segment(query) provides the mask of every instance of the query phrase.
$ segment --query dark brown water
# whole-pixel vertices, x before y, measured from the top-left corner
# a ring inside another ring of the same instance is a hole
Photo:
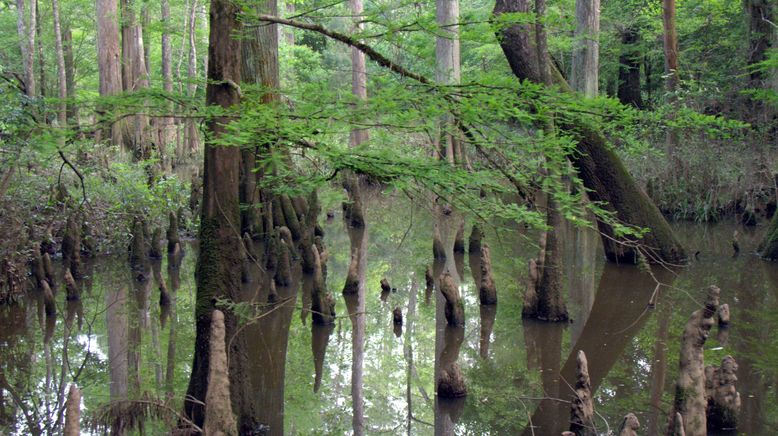
[[[550,324],[520,319],[527,260],[536,255],[535,235],[519,226],[496,222],[487,229],[499,299],[497,307],[479,306],[476,286],[478,258],[449,254],[446,261],[434,264],[436,273],[447,269],[456,280],[465,301],[466,327],[446,327],[440,291],[425,292],[424,269],[432,263],[431,230],[437,220],[449,250],[461,216],[433,216],[427,205],[368,197],[367,228],[362,231],[347,230],[338,216],[324,225],[329,256],[327,284],[338,301],[335,326],[312,326],[309,312],[311,280],[296,269],[292,286],[278,288],[279,303],[264,308],[260,316],[240,330],[255,368],[247,373],[243,389],[250,393],[258,419],[271,434],[560,434],[567,426],[577,350],[584,350],[588,357],[600,433],[616,430],[624,414],[634,412],[641,421],[641,434],[662,434],[677,372],[679,338],[683,325],[702,300],[706,286],[717,283],[733,314],[729,331],[714,331],[705,346],[706,363],[717,363],[729,353],[740,363],[738,388],[743,400],[740,434],[769,435],[778,423],[778,338],[778,265],[761,261],[751,254],[762,234],[741,229],[741,256],[733,257],[730,243],[734,225],[675,225],[689,251],[701,253],[688,267],[678,271],[656,270],[653,277],[634,266],[605,264],[595,233],[566,228],[564,265],[568,291],[567,304],[574,321],[569,324]],[[60,433],[59,419],[66,384],[76,378],[83,392],[83,414],[88,417],[113,399],[143,395],[170,400],[171,410],[179,410],[192,364],[195,248],[190,247],[182,259],[149,264],[147,282],[138,282],[123,257],[100,257],[90,267],[81,302],[65,302],[63,289],[57,293],[57,317],[47,317],[37,291],[16,306],[0,306],[0,434]],[[467,383],[468,396],[456,400],[435,397],[436,374],[458,364]],[[262,306],[268,300],[268,279],[255,267],[246,269],[251,279],[244,285],[242,298]],[[360,275],[363,285],[355,296],[341,296],[351,247],[360,247]],[[172,295],[170,306],[159,306],[161,280]],[[147,422],[146,433],[157,434],[168,428],[164,422]],[[392,324],[393,308],[400,307],[405,318],[401,328]],[[382,295],[379,282],[385,276],[396,290]],[[647,307],[655,291],[659,293],[656,308]]]

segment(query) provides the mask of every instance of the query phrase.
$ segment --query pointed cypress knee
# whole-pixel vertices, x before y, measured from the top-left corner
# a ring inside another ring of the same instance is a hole
[[[621,424],[619,428],[619,436],[638,436],[637,430],[641,427],[637,417],[632,413],[628,413],[623,419]]]
[[[459,223],[460,224],[456,233],[453,249],[453,253],[465,253],[464,230],[464,221]]]
[[[433,255],[434,259],[446,259],[446,252],[444,244],[443,244],[438,224],[436,223],[433,230]]]
[[[280,200],[285,222],[292,235],[294,240],[300,240],[302,233],[301,225],[291,200],[287,195],[282,195]]]
[[[171,211],[169,214],[169,225],[166,234],[167,241],[168,253],[174,253],[176,244],[180,244],[179,229],[179,224],[178,219],[175,213]]]
[[[594,425],[594,407],[592,398],[591,385],[588,369],[588,362],[585,353],[581,350],[579,350],[576,357],[576,376],[575,391],[571,405],[570,430],[577,436],[597,436]]]
[[[74,278],[69,270],[66,269],[64,273],[64,281],[66,288],[66,299],[69,301],[75,301],[80,299],[80,292]]]
[[[707,397],[707,430],[718,431],[729,429],[734,429],[738,427],[738,419],[741,407],[741,398],[736,388],[738,364],[732,356],[726,356],[719,367],[709,366],[705,370]]]
[[[275,273],[274,280],[275,284],[283,287],[290,286],[292,282],[292,273],[291,268],[290,253],[286,243],[282,240],[280,240],[277,247],[278,259],[278,265]]]
[[[480,303],[483,305],[492,305],[497,303],[497,293],[495,284],[493,279],[490,252],[489,248],[487,244],[483,244],[481,249],[480,258],[480,264],[481,278],[479,286],[479,293]]]
[[[357,293],[359,286],[358,263],[359,265],[359,248],[354,247],[351,252],[351,257],[343,290],[343,294],[353,294]]]
[[[46,280],[41,283],[41,290],[42,288],[44,306],[45,314],[50,317],[56,316],[56,309],[55,298],[51,288]]]
[[[131,232],[132,233],[132,237],[129,248],[129,261],[132,267],[134,268],[143,262],[143,260],[147,258],[148,251],[146,247],[145,235],[143,229],[144,225],[141,218],[136,217],[133,221]]]
[[[64,436],[80,436],[80,413],[81,393],[75,383],[71,383],[68,392],[66,403],[65,417]]]
[[[677,382],[672,417],[677,412],[682,418],[683,430],[687,436],[707,436],[707,430],[706,409],[707,405],[703,347],[715,322],[714,318],[718,308],[720,291],[717,286],[710,286],[704,307],[695,311],[689,319],[684,329],[681,339],[679,362],[679,373]],[[675,430],[676,419],[667,431],[672,434]]]
[[[51,258],[48,252],[44,252],[42,256],[43,269],[46,279],[51,285],[55,285],[54,276],[54,270]]]
[[[457,287],[448,271],[447,271],[439,277],[439,279],[441,292],[445,299],[445,316],[448,324],[454,326],[464,326],[465,322],[464,311],[464,304]]]
[[[313,284],[311,310],[312,314],[313,322],[320,325],[326,325],[334,323],[335,313],[335,303],[333,297],[327,291],[325,282],[322,271],[322,265],[319,253],[317,248],[314,244],[310,249],[312,253],[314,262]]]
[[[164,256],[162,255],[161,234],[161,229],[155,228],[152,235],[149,252],[149,257],[153,259],[160,259]]]
[[[65,231],[62,243],[62,248],[63,262],[64,266],[70,270],[74,277],[81,278],[81,226],[77,223],[76,214],[71,214],[67,219]]]
[[[472,228],[471,233],[469,239],[469,243],[468,252],[471,254],[476,254],[480,253],[481,247],[481,242],[483,238],[483,232],[477,224],[474,224]]]

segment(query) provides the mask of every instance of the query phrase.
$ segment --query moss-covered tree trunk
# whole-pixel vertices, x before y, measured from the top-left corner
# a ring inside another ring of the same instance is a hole
[[[224,115],[207,120],[208,140],[205,145],[203,195],[199,238],[200,248],[197,264],[197,291],[195,312],[196,322],[196,334],[193,367],[186,396],[198,401],[185,401],[185,414],[196,424],[202,427],[204,420],[204,408],[200,402],[205,401],[210,360],[209,343],[212,313],[217,298],[232,298],[240,288],[241,244],[239,229],[235,227],[240,221],[238,190],[241,158],[239,148],[215,145],[217,141],[225,132],[231,117]],[[206,90],[206,104],[228,109],[240,103],[239,89],[236,84],[240,82],[241,42],[235,36],[240,30],[241,25],[237,18],[239,7],[230,0],[212,0],[210,8],[210,25],[208,83]],[[226,337],[231,339],[229,368],[232,404],[240,425],[247,414],[246,409],[250,404],[241,393],[242,382],[240,340],[233,340],[237,322],[234,314],[226,309],[225,314]]]
[[[577,151],[570,157],[584,184],[590,191],[590,199],[594,202],[606,202],[606,208],[614,212],[618,220],[624,223],[651,229],[640,241],[646,252],[649,260],[680,263],[686,259],[684,249],[676,239],[664,217],[627,171],[620,159],[599,130],[582,120],[559,120],[558,127],[563,131],[578,137]],[[533,45],[533,30],[530,24],[516,24],[497,30],[497,36],[513,72],[519,79],[542,83],[537,66],[537,55]],[[617,237],[610,225],[598,221],[606,256],[612,261],[635,262],[638,256],[633,243]],[[529,0],[497,0],[493,11],[495,16],[507,13],[530,13]],[[555,85],[568,92],[573,92],[556,67],[550,62],[551,76]]]

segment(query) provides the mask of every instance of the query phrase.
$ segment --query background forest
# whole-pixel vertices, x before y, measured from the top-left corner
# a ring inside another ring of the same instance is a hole
[[[526,266],[541,230],[580,242],[579,232],[599,230],[607,260],[630,264],[671,266],[698,259],[704,239],[678,222],[737,224],[730,245],[771,259],[778,258],[778,218],[774,218],[778,188],[778,5],[772,0],[496,0],[298,0],[229,1],[225,0],[20,0],[0,2],[0,305],[21,302],[29,281],[49,290],[61,312],[80,288],[105,288],[103,315],[128,289],[105,279],[118,271],[132,281],[141,317],[128,331],[137,353],[124,359],[139,375],[94,391],[83,401],[94,429],[141,429],[146,418],[167,429],[177,413],[202,427],[204,407],[183,398],[204,399],[210,358],[207,349],[213,308],[224,309],[228,344],[244,351],[246,337],[278,327],[257,314],[278,301],[297,301],[285,291],[303,284],[301,321],[286,319],[283,352],[313,348],[318,392],[322,371],[340,374],[342,367],[321,368],[328,334],[307,328],[305,315],[310,311],[312,323],[329,324],[351,315],[353,332],[364,334],[364,315],[391,308],[385,303],[333,299],[325,281],[349,284],[360,253],[371,253],[370,285],[388,275],[401,284],[396,303],[415,297],[416,283],[396,271],[424,272],[419,255],[432,239],[435,259],[447,257],[437,240],[461,239],[465,225],[485,229],[494,246],[497,282],[517,288],[493,316],[521,319]],[[43,399],[15,398],[31,430],[56,434],[64,424],[64,390],[73,317],[43,328],[47,387],[52,383],[52,350],[64,355],[60,384]],[[310,434],[318,424],[339,433],[339,402],[317,416],[309,383],[287,386],[296,395],[280,425],[323,420],[299,431]],[[73,338],[85,382],[100,385],[111,359],[90,353],[91,335]],[[497,401],[512,411],[519,403],[493,383],[499,368],[464,365],[478,395],[498,390]],[[513,354],[507,324],[497,325],[501,370],[536,358],[530,344],[544,341],[525,333],[523,354]],[[469,403],[464,426],[477,432],[482,421],[511,434],[520,428],[502,413]],[[434,307],[419,307],[418,336],[395,352],[406,357],[434,337]],[[233,389],[232,406],[242,433],[261,408]],[[608,379],[599,395],[608,420],[621,419],[624,410],[607,404],[620,382]],[[633,359],[638,362],[652,345],[652,336],[629,327]],[[188,292],[173,303],[172,318],[195,315],[178,331],[168,324],[170,298],[180,286],[179,267]],[[457,237],[444,221],[414,216],[413,209],[462,217]],[[131,271],[114,262],[91,269],[89,257],[129,253]],[[146,398],[169,408],[118,409],[116,398]],[[662,331],[681,331],[683,322],[669,316],[637,325]],[[58,295],[49,270],[60,249],[66,296]],[[455,264],[465,289],[480,287],[480,261],[468,265],[473,284]],[[614,274],[591,249],[592,262],[576,270],[601,275]],[[371,220],[376,221],[375,247],[351,233]],[[420,352],[422,377],[438,377],[437,359]],[[145,258],[162,258],[163,240],[168,239],[168,284],[159,264],[145,265]],[[389,334],[367,339],[376,354],[391,353]],[[699,286],[705,273],[693,268],[676,286]],[[261,283],[262,306],[240,293],[251,283]],[[575,340],[559,332],[550,341],[567,354]],[[514,383],[527,391],[547,383],[535,375]],[[542,237],[538,283],[551,281],[543,269],[547,235]],[[543,320],[569,320],[562,300],[563,311],[533,314]],[[475,361],[476,337],[459,338],[454,363],[462,341],[473,345],[466,360]],[[291,373],[303,374],[307,359],[290,358]],[[755,358],[749,364],[769,374],[775,363]],[[347,233],[330,222],[340,208],[348,225]],[[152,281],[160,289],[160,305],[148,305]],[[291,263],[294,273],[279,279],[279,263]],[[15,382],[6,370],[0,384],[11,393]],[[52,309],[43,290],[38,317]],[[663,304],[696,307],[676,295]],[[743,231],[769,227],[763,240]],[[372,368],[374,374],[391,372],[383,360]],[[556,291],[576,283],[570,272]],[[761,405],[760,423],[775,420]],[[433,237],[416,232],[419,224],[433,229]],[[387,412],[383,428],[401,419]],[[569,252],[558,264],[578,265]],[[648,399],[636,394],[628,400],[645,406]],[[389,384],[401,385],[405,373],[397,373]],[[271,278],[247,271],[252,263]],[[428,409],[419,419],[438,422]],[[413,409],[408,393],[408,430]],[[776,394],[772,384],[760,399]],[[244,364],[228,360],[232,372]],[[633,367],[611,363],[620,372]]]

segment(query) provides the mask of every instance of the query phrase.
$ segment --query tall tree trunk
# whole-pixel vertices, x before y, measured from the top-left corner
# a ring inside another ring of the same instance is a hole
[[[198,4],[197,0],[192,0],[189,11],[188,40],[188,57],[187,76],[188,80],[187,89],[187,96],[191,99],[196,95],[197,65],[196,40],[197,12]],[[185,122],[185,146],[184,155],[194,152],[200,147],[199,132],[194,119],[188,118]]]
[[[748,27],[748,57],[747,61],[749,66],[756,64],[765,60],[767,52],[773,45],[773,37],[774,31],[772,22],[774,2],[763,0],[745,0],[744,4]],[[750,85],[755,88],[760,88],[765,85],[763,82],[765,78],[763,71],[752,69],[750,73]]]
[[[638,28],[628,27],[621,32],[621,53],[619,59],[618,84],[618,98],[621,103],[627,105],[631,105],[637,108],[642,108],[643,104],[641,95],[640,72],[640,52],[637,46],[640,39],[640,34]]]
[[[58,94],[59,100],[58,123],[60,127],[65,127],[67,123],[67,84],[64,52],[59,9],[59,0],[52,0],[52,8],[54,24],[55,42],[55,46],[57,62],[58,80]]]
[[[161,0],[161,13],[162,35],[161,43],[162,57],[162,63],[161,67],[163,80],[163,88],[165,92],[169,94],[173,92],[172,61],[172,53],[170,36],[170,11],[169,0]],[[174,133],[174,119],[171,117],[165,117],[160,120],[158,143],[161,159],[165,160],[167,156],[166,150],[168,145],[173,141]],[[167,104],[168,110],[172,109],[172,104]]]
[[[242,47],[242,75],[244,82],[262,86],[265,91],[261,101],[266,104],[272,104],[278,100],[277,90],[280,86],[280,77],[278,59],[278,29],[276,24],[269,24],[246,29]],[[269,141],[265,140],[251,148],[247,147],[241,150],[240,198],[241,204],[247,206],[241,213],[241,232],[248,232],[253,235],[255,230],[259,226],[258,221],[259,214],[255,206],[261,201],[257,186],[258,179],[263,176],[265,169],[256,170],[258,156],[265,155],[272,152]],[[273,15],[278,15],[278,5],[277,0],[259,0],[254,4],[258,12]]]
[[[72,100],[75,96],[75,67],[73,49],[72,33],[69,25],[66,24],[62,33],[66,81],[67,97],[71,100],[67,107],[67,119],[69,124],[74,125],[78,125],[78,107]]]
[[[99,92],[101,97],[115,96],[122,92],[121,69],[121,55],[119,42],[118,11],[117,0],[96,0],[97,24],[97,45],[99,80]],[[110,129],[112,144],[120,144],[121,140],[119,125],[112,125]]]
[[[459,29],[459,0],[436,0],[436,21],[439,28],[436,40],[436,80],[439,84],[448,85],[454,85],[460,83],[461,75]],[[453,134],[453,123],[450,116],[444,116],[441,122],[441,133],[439,137],[441,142],[438,153],[443,156],[453,165],[456,161],[455,152],[458,148],[458,139]]]
[[[572,67],[570,84],[573,89],[588,97],[596,97],[598,93],[599,53],[600,7],[600,0],[576,0],[576,18],[577,24],[574,36],[574,49],[572,55]]]
[[[200,246],[196,275],[197,289],[195,310],[196,322],[196,334],[194,358],[187,396],[202,402],[205,398],[210,357],[209,344],[211,317],[217,298],[227,298],[236,301],[240,286],[240,274],[242,258],[242,245],[237,226],[240,218],[238,188],[239,184],[240,150],[236,147],[220,146],[216,143],[225,132],[231,117],[226,114],[208,119],[206,126],[209,132],[205,146],[203,192],[203,198],[199,236]],[[210,8],[210,25],[208,83],[206,87],[206,104],[233,110],[240,102],[240,91],[237,86],[241,79],[241,41],[234,36],[241,34],[241,23],[238,19],[239,6],[231,0],[212,0]],[[244,416],[244,408],[251,402],[237,394],[241,390],[243,374],[241,340],[233,338],[237,328],[237,320],[233,312],[229,311],[225,315],[226,337],[230,339],[230,382],[233,409],[241,421]],[[204,410],[201,403],[186,401],[185,414],[201,427],[204,419]]]
[[[28,97],[32,97],[36,96],[36,86],[34,68],[35,40],[37,21],[37,5],[36,0],[30,0],[30,4],[26,8],[24,0],[17,0],[17,30],[19,37],[24,69],[25,92]],[[26,10],[29,9],[29,16]]]
[[[145,62],[144,45],[141,26],[135,15],[133,4],[135,0],[120,0],[122,15],[122,84],[124,92],[131,92],[147,88],[149,84],[147,71]],[[123,133],[124,150],[131,151],[137,160],[144,160],[151,157],[150,146],[147,135],[148,119],[145,115],[137,115],[130,118]]]
[[[679,83],[678,64],[678,46],[676,26],[676,9],[675,0],[663,0],[663,23],[664,33],[663,40],[664,44],[665,60],[666,89],[669,95],[669,103],[677,110],[678,101],[675,95],[677,91]],[[668,128],[666,136],[666,146],[668,155],[673,163],[681,163],[676,160],[675,154],[678,143],[678,130],[673,128]]]
[[[606,209],[613,211],[621,222],[652,230],[639,241],[643,246],[649,261],[660,261],[680,263],[686,259],[684,249],[676,239],[668,223],[648,197],[637,185],[603,135],[584,121],[566,120],[560,122],[559,128],[578,137],[577,152],[570,157],[584,184],[591,191],[590,200],[608,203]],[[520,79],[541,83],[538,73],[535,49],[531,44],[532,28],[525,24],[515,24],[498,31],[498,39],[514,73]],[[632,246],[622,244],[620,239],[616,237],[611,227],[603,222],[598,222],[606,255],[610,261],[636,262],[638,254]],[[529,12],[529,0],[496,0],[494,14]],[[554,65],[549,65],[554,84],[567,91],[572,91]]]
[[[367,99],[367,83],[365,54],[356,48],[351,47],[352,75],[352,94],[358,99],[363,101]],[[363,0],[350,0],[351,13],[356,22],[354,31],[358,33],[363,31],[362,15],[364,10]],[[350,147],[355,147],[367,141],[369,135],[367,129],[353,129],[350,133]]]
[[[35,23],[35,46],[37,50],[39,72],[38,85],[39,96],[46,97],[46,78],[45,59],[41,35],[41,16],[37,0],[33,0],[33,4],[35,9],[35,14],[36,18]]]
[[[294,28],[286,26],[284,34],[286,42],[290,47],[295,45],[295,39]],[[286,13],[287,17],[292,18],[295,14],[295,4],[291,1],[287,0],[285,5]]]

